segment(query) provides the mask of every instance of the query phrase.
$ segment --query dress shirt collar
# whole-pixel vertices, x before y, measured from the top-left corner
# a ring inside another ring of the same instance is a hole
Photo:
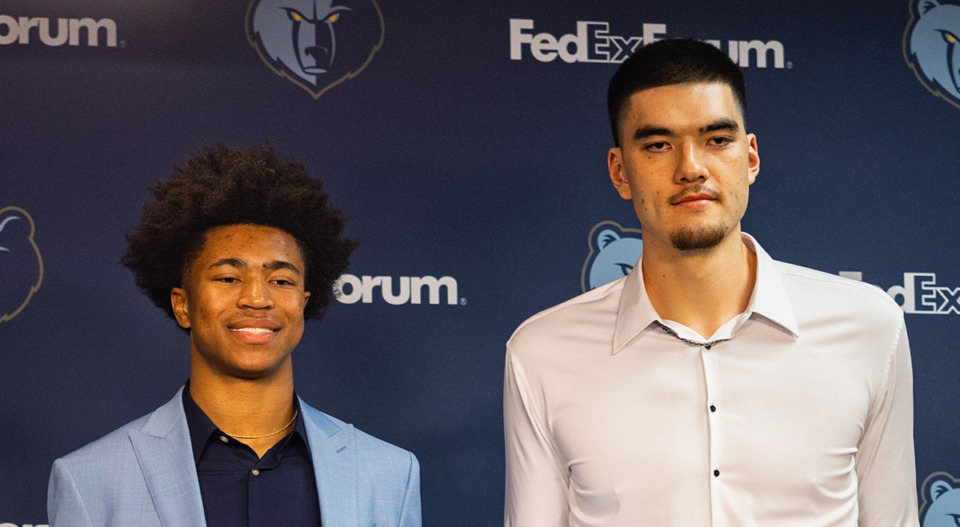
[[[189,392],[189,379],[182,392],[183,405],[190,435],[195,463],[199,463],[201,457],[211,436],[215,434],[219,435],[223,434],[193,400]],[[309,455],[309,444],[304,433],[305,425],[303,413],[300,409],[299,399],[294,393],[294,399],[297,412],[297,417],[294,430],[289,436],[300,435]]]
[[[757,274],[755,286],[746,313],[752,317],[758,315],[767,319],[791,334],[795,338],[799,338],[799,330],[796,316],[777,264],[762,248],[750,234],[742,233],[742,239],[747,246],[757,254]]]
[[[755,286],[743,317],[733,330],[734,333],[747,320],[756,316],[764,317],[796,338],[800,335],[794,312],[775,261],[767,254],[753,237],[746,233],[741,233],[742,239],[746,246],[757,254],[757,265]],[[612,354],[617,354],[631,341],[654,323],[664,326],[668,326],[655,310],[647,294],[642,276],[642,255],[633,269],[641,271],[630,273],[625,279],[619,306],[613,342]]]

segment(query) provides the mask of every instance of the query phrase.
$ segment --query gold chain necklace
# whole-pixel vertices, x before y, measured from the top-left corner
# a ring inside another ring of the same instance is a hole
[[[270,437],[278,434],[288,429],[294,423],[297,418],[298,414],[298,408],[294,414],[290,421],[282,428],[274,432],[268,434],[262,435],[238,435],[229,433],[224,431],[225,434],[236,439],[257,439]]]

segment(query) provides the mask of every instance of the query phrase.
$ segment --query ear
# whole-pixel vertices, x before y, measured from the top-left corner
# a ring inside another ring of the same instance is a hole
[[[179,326],[185,329],[189,329],[191,327],[189,319],[189,315],[187,295],[185,290],[179,287],[176,287],[171,290],[171,303],[174,315]]]
[[[621,239],[620,234],[615,231],[611,229],[604,229],[596,235],[596,247],[602,250],[612,243],[616,241]]]
[[[755,181],[760,169],[760,162],[757,142],[755,134],[747,134],[748,142],[748,182],[751,186]]]
[[[919,0],[918,5],[917,3],[918,11],[922,17],[923,16],[933,9],[941,5],[935,0]]]
[[[628,200],[632,198],[632,192],[625,174],[622,156],[622,149],[618,147],[609,149],[607,162],[609,175],[614,186],[622,198]]]
[[[311,294],[309,291],[304,291],[304,295],[301,310],[303,310],[306,306]]]
[[[955,489],[947,482],[942,480],[938,480],[930,486],[930,496],[934,501],[938,499],[943,495]]]

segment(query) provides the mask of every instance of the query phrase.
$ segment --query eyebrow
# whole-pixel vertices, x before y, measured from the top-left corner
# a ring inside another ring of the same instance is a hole
[[[727,118],[721,118],[703,128],[700,129],[701,133],[722,130],[726,130],[735,132],[739,130],[739,124],[735,120]]]
[[[678,135],[674,131],[666,127],[655,125],[644,125],[637,129],[634,134],[634,139],[639,140],[654,136],[673,136]],[[735,131],[739,130],[739,125],[735,120],[727,118],[721,118],[698,129],[698,133],[705,133],[722,130]]]
[[[290,262],[279,260],[275,260],[263,264],[263,268],[271,270],[287,269],[299,275],[302,274],[299,268]],[[211,264],[208,268],[228,266],[244,269],[248,267],[247,262],[241,259],[235,258],[223,258]]]
[[[676,134],[668,128],[651,125],[646,125],[637,129],[634,135],[634,140],[644,139],[653,136],[671,136]]]

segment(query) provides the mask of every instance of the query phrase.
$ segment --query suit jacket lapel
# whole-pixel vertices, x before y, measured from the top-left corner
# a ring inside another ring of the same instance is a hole
[[[358,481],[355,434],[352,425],[339,424],[324,414],[306,404],[301,398],[300,405],[306,416],[306,433],[310,448],[318,491],[322,525],[326,527],[354,527],[359,525],[358,494]]]
[[[173,399],[153,413],[141,431],[131,431],[129,435],[149,491],[163,526],[205,526],[205,519],[197,474],[185,415],[183,410],[181,389]]]

